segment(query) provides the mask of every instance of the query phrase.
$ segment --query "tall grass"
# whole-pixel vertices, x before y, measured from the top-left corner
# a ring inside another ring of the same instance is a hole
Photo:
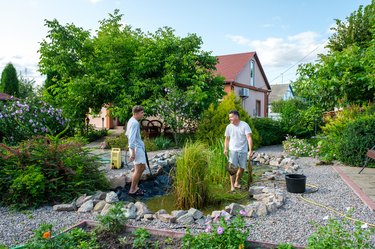
[[[183,149],[182,154],[177,160],[176,174],[174,183],[176,199],[176,207],[183,209],[187,209],[192,207],[201,208],[205,205],[205,201],[207,196],[207,186],[205,182],[205,177],[207,172],[210,153],[208,146],[200,142],[187,142]]]
[[[201,208],[206,205],[218,204],[226,202],[244,199],[248,193],[238,193],[234,194],[229,192],[230,188],[229,174],[225,171],[225,164],[227,163],[227,159],[223,153],[224,146],[222,141],[218,141],[210,147],[203,143],[198,141],[199,142],[188,142],[183,149],[182,154],[177,160],[177,164],[174,183],[174,192],[176,200],[176,208],[187,209],[192,207]]]
[[[211,183],[216,185],[220,185],[224,186],[224,185],[228,184],[228,173],[225,168],[226,163],[227,164],[228,160],[224,154],[223,152],[224,150],[224,145],[223,141],[219,140],[218,140],[211,146],[210,147],[210,152],[211,150],[208,166],[207,179],[206,179],[208,183]]]

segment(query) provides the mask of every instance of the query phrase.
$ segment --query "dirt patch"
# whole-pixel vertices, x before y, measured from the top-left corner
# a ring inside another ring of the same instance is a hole
[[[137,231],[133,232],[127,232],[125,231],[118,234],[105,233],[98,235],[98,241],[102,248],[113,249],[119,249],[142,248],[169,248],[173,249],[182,247],[182,238],[174,238],[166,236],[156,235],[145,232],[137,233]]]

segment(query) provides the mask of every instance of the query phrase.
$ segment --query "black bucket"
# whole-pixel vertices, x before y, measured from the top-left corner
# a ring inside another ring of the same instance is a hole
[[[304,193],[306,189],[306,176],[302,174],[287,174],[285,177],[286,181],[287,191],[291,193]]]

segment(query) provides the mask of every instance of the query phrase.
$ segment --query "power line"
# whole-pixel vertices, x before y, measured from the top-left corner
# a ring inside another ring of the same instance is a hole
[[[283,76],[284,72],[285,73],[298,64],[310,55],[328,41],[328,39],[326,39],[326,40],[317,46],[316,48],[311,51],[305,56],[301,59],[295,63],[272,80],[271,79],[270,83],[282,76]]]

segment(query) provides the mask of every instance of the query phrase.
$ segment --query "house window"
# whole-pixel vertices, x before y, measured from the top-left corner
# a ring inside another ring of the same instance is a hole
[[[253,60],[251,60],[250,63],[250,84],[251,86],[255,86],[255,64]]]
[[[260,100],[256,100],[256,117],[260,117],[261,115],[261,101]]]

